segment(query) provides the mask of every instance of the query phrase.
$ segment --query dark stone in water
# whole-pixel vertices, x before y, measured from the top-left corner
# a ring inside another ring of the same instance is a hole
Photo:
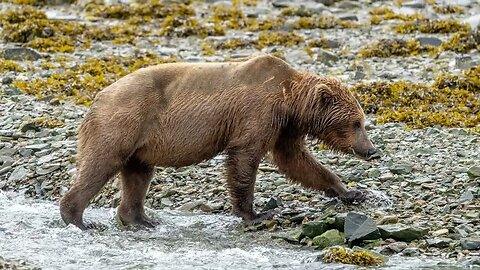
[[[349,212],[345,219],[344,230],[346,237],[350,243],[357,240],[371,240],[380,239],[381,235],[374,221],[369,217],[363,214],[353,212]]]

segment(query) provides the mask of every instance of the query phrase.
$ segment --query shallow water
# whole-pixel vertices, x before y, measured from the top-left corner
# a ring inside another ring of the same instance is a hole
[[[0,256],[10,259],[20,259],[43,269],[307,269],[355,269],[355,266],[325,264],[314,261],[318,251],[305,250],[300,247],[270,239],[271,233],[266,232],[254,233],[242,233],[239,219],[224,215],[202,214],[200,215],[168,211],[150,211],[149,214],[161,223],[153,230],[126,231],[117,226],[115,220],[115,209],[107,208],[88,208],[85,213],[86,219],[104,224],[106,229],[83,232],[73,226],[66,226],[61,222],[57,203],[27,199],[16,193],[7,193],[0,191]],[[422,258],[409,258],[394,256],[383,269],[460,269],[444,262]]]

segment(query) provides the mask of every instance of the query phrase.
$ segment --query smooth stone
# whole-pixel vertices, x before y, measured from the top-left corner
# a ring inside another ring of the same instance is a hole
[[[60,165],[54,165],[46,168],[42,168],[42,167],[36,169],[36,174],[39,175],[44,175],[49,174],[59,169],[60,169]]]
[[[401,162],[403,163],[398,163],[393,165],[389,168],[390,170],[393,174],[402,175],[411,173],[413,169],[413,165],[409,163],[405,162]]]
[[[459,201],[461,203],[472,201],[474,198],[474,196],[471,190],[466,190],[465,192],[461,194]]]
[[[468,169],[467,174],[473,179],[479,177],[480,177],[480,166],[472,166]]]
[[[434,37],[420,37],[417,39],[421,46],[422,45],[429,45],[437,47],[441,46],[442,42],[442,40],[438,38]]]
[[[400,224],[390,224],[388,225],[379,225],[378,228],[380,232],[383,239],[387,239],[390,238],[394,239],[398,241],[404,241],[409,242],[420,238],[424,236],[428,233],[428,229],[421,228],[416,226],[408,226]]]
[[[433,235],[431,236],[437,237],[442,235],[446,235],[450,232],[449,231],[448,229],[441,229],[436,231],[435,231],[431,233]]]
[[[460,240],[460,244],[463,250],[479,250],[480,248],[480,238],[465,238]]]
[[[314,245],[318,247],[323,249],[324,248],[336,245],[341,245],[345,243],[345,239],[344,235],[337,230],[335,229],[331,229],[318,236],[314,237],[312,241]]]
[[[28,176],[29,171],[25,168],[22,166],[18,166],[20,167],[16,167],[15,169],[10,175],[8,179],[8,182],[14,182],[14,183],[24,179]]]

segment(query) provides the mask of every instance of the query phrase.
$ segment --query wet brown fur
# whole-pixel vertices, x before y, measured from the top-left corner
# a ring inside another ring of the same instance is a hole
[[[226,165],[227,181],[234,214],[250,221],[261,218],[253,209],[253,193],[257,169],[261,159],[268,152],[272,152],[274,163],[293,181],[311,189],[333,192],[337,195],[345,194],[347,190],[338,177],[320,164],[310,153],[305,144],[305,135],[317,137],[337,151],[350,152],[355,143],[355,133],[351,128],[353,121],[360,121],[363,126],[363,111],[345,86],[335,79],[295,70],[282,60],[272,56],[265,55],[238,62],[214,63],[184,63],[164,64],[139,70],[121,79],[99,93],[79,129],[77,176],[71,188],[61,200],[61,214],[64,221],[85,228],[82,215],[89,202],[111,178],[120,172],[122,181],[122,196],[118,214],[122,223],[152,225],[144,211],[144,201],[155,166],[168,167],[179,167],[194,164],[213,157],[223,151],[227,156]]]

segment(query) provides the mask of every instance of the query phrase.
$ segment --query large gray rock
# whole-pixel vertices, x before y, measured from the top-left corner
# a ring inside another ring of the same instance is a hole
[[[344,228],[345,235],[349,242],[352,242],[358,240],[371,240],[380,239],[381,235],[374,221],[369,217],[363,214],[353,212],[349,212],[346,217],[345,221]]]
[[[35,50],[28,48],[19,47],[17,48],[8,48],[4,50],[3,54],[3,58],[8,59],[6,60],[25,61],[34,61],[39,59],[43,56]]]
[[[328,230],[328,225],[326,222],[322,221],[314,221],[303,224],[302,224],[301,228],[302,230],[302,235],[313,239],[313,238],[322,234]]]
[[[383,239],[387,239],[390,238],[394,239],[398,241],[405,241],[409,242],[420,238],[424,236],[428,233],[428,229],[423,228],[415,226],[408,226],[400,224],[388,224],[390,225],[385,225],[377,226],[380,232]]]

